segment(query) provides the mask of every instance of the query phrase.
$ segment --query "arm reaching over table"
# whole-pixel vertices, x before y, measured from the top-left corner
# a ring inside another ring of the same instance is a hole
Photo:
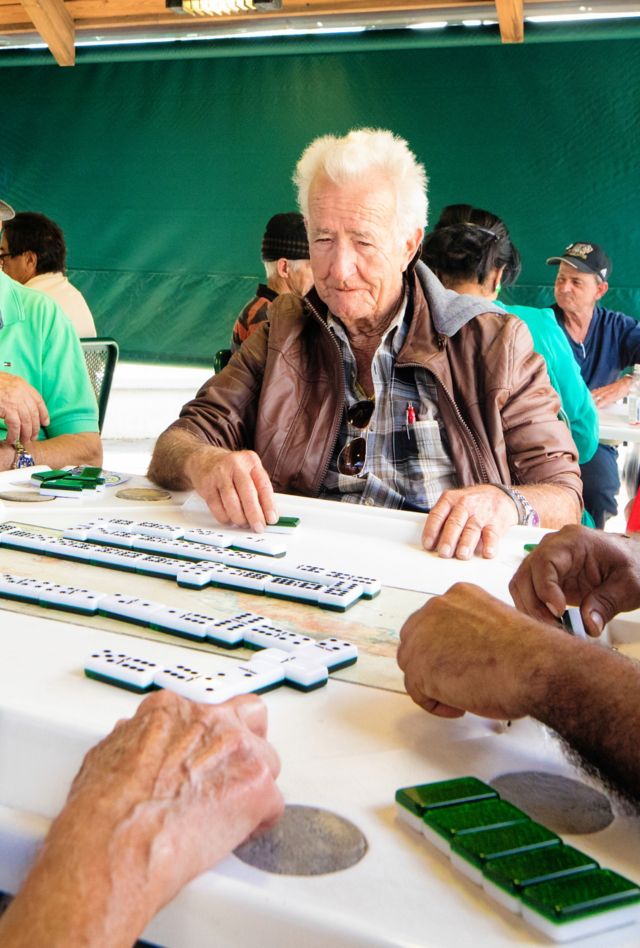
[[[569,605],[580,607],[586,631],[591,635],[600,635],[605,624],[619,612],[631,610],[640,606],[640,544],[634,539],[575,526],[566,526],[557,533],[546,535],[537,548],[525,559],[510,583],[510,590],[516,605],[522,612],[546,622],[555,622]]]
[[[466,711],[497,719],[514,719],[529,715],[557,731],[582,757],[631,797],[640,800],[640,759],[636,737],[640,722],[640,665],[608,649],[599,648],[531,618],[497,600],[471,584],[455,584],[445,595],[432,598],[406,621],[401,631],[398,662],[405,675],[406,689],[415,702],[429,712],[442,717],[459,717]]]
[[[24,946],[131,946],[157,911],[175,896],[186,883],[222,858],[254,832],[276,822],[284,805],[274,782],[279,772],[278,756],[266,740],[266,709],[259,699],[247,696],[216,706],[198,705],[164,691],[144,699],[132,719],[118,723],[112,733],[89,752],[73,784],[66,805],[54,823],[22,889],[0,922],[0,941],[5,948]]]

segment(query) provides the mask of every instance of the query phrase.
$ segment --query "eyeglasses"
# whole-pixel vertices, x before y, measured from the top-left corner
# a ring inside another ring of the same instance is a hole
[[[339,473],[348,476],[361,476],[366,463],[367,451],[367,439],[365,435],[353,439],[344,446],[338,455],[337,466]],[[369,427],[376,403],[372,400],[366,399],[355,403],[347,409],[346,420],[349,425],[358,429],[365,430]]]

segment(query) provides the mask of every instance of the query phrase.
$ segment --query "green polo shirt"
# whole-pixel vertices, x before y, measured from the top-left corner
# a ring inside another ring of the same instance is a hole
[[[50,423],[45,430],[40,430],[39,439],[56,437],[60,435],[87,432],[98,432],[98,408],[78,338],[72,323],[50,297],[21,285],[0,271],[0,371],[19,376],[28,382],[41,394],[50,416]],[[6,425],[0,417],[0,440],[6,439]]]
[[[545,359],[551,384],[558,393],[576,445],[578,449],[580,464],[586,463],[594,454],[598,445],[599,427],[597,412],[591,395],[583,380],[566,338],[559,326],[551,309],[507,304],[497,299],[496,304],[525,322],[532,336],[534,349]]]

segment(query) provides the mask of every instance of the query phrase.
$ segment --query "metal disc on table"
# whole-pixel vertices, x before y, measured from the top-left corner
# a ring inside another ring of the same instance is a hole
[[[0,499],[15,502],[29,503],[54,501],[55,497],[47,495],[42,495],[36,491],[5,491],[0,493]]]
[[[331,873],[349,868],[361,860],[367,851],[368,845],[365,837],[355,825],[342,817],[329,811],[313,807],[298,805],[287,805],[281,819],[276,826],[259,836],[244,843],[234,851],[235,855],[244,862],[256,868],[276,874],[307,876]]]
[[[116,492],[116,497],[127,500],[132,500],[146,502],[151,502],[165,500],[171,498],[171,493],[165,490],[154,488],[125,488]]]
[[[587,834],[601,831],[615,819],[609,800],[603,792],[574,779],[551,773],[535,771],[522,771],[503,774],[489,781],[502,798],[525,811],[527,815],[559,834]]]

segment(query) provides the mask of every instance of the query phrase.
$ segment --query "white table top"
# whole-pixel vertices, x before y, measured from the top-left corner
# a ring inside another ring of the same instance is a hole
[[[233,855],[189,885],[148,927],[145,938],[174,948],[318,946],[503,946],[545,944],[544,940],[517,918],[497,907],[451,867],[447,860],[394,818],[394,791],[402,786],[472,774],[486,780],[508,771],[539,770],[580,778],[549,733],[529,719],[504,730],[498,723],[471,716],[449,722],[428,716],[399,692],[332,679],[326,688],[306,695],[280,689],[265,696],[270,718],[270,737],[281,754],[283,769],[279,783],[287,801],[326,808],[352,821],[365,834],[370,848],[361,862],[348,870],[318,877],[275,876],[246,866]],[[121,717],[132,714],[140,699],[135,695],[86,679],[81,672],[85,657],[94,647],[130,647],[132,638],[56,612],[48,615],[2,610],[2,649],[0,667],[0,886],[14,890],[49,819],[59,808],[84,752]],[[507,578],[523,556],[522,545],[541,532],[515,528],[496,561],[445,562],[418,549],[422,517],[289,497],[280,499],[280,512],[299,514],[303,520],[291,550],[323,564],[330,553],[338,565],[380,575],[385,583],[425,593],[440,592],[460,577],[479,582],[508,599]],[[142,508],[107,494],[95,505],[63,500],[44,504],[4,505],[11,519],[62,527],[98,511],[115,517],[127,509],[131,518],[209,524],[209,515],[181,496]],[[565,838],[610,867],[636,878],[640,829],[629,816],[618,812],[616,820],[600,834]],[[632,946],[640,941],[637,927],[583,941],[582,945]],[[193,649],[168,640],[144,642],[145,653],[193,658]],[[386,589],[374,602],[381,613],[402,601],[402,594]],[[207,661],[222,663],[238,655],[207,655]],[[169,589],[168,581],[148,579],[160,591]],[[51,560],[64,576],[71,564]]]
[[[599,425],[599,438],[601,442],[621,443],[619,442],[640,443],[640,425],[630,425],[628,421],[627,404],[622,402],[618,402],[612,405],[598,409]]]

